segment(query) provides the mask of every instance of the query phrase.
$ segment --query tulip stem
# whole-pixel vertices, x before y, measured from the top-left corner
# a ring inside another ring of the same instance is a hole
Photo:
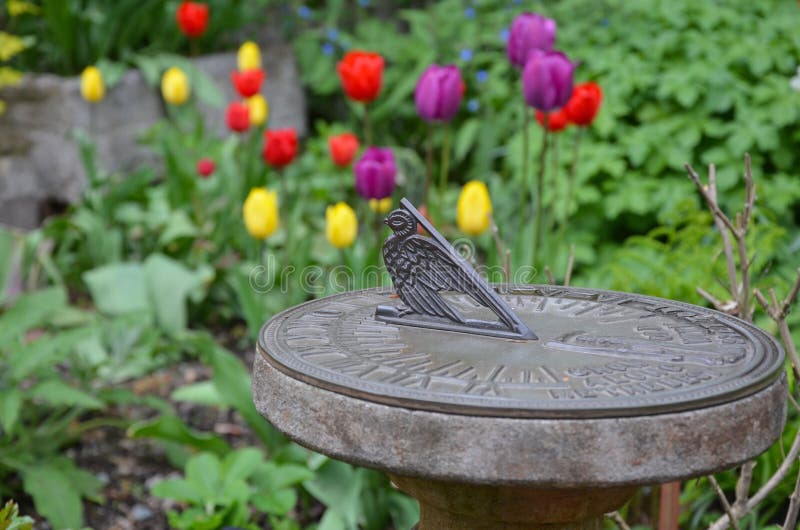
[[[579,150],[580,144],[585,127],[579,125],[576,135],[573,148],[572,158],[569,171],[567,178],[567,187],[564,206],[563,225],[566,229],[568,223],[569,211],[571,205],[576,168],[579,157]]]
[[[451,136],[449,127],[445,126],[443,133],[443,137],[440,172],[440,188],[439,192],[440,196],[440,216],[444,213],[445,192],[446,190],[449,167],[450,151],[450,140]]]
[[[371,122],[369,112],[369,107],[366,103],[363,105],[364,113],[363,120],[364,134],[367,146],[373,146],[372,131]]]
[[[541,233],[543,214],[543,202],[542,198],[544,185],[544,178],[546,166],[546,154],[548,146],[549,112],[544,112],[544,121],[542,145],[540,156],[540,163],[539,170],[536,181],[535,206],[534,229],[533,254],[533,262],[535,263],[538,253],[538,248],[541,243]]]
[[[428,125],[426,161],[426,176],[423,199],[422,205],[428,204],[428,200],[431,180],[432,179],[434,142],[434,129],[432,125]]]
[[[522,162],[521,166],[522,172],[522,186],[529,185],[529,134],[530,112],[524,98],[523,101],[523,126],[522,131],[523,135],[522,154]],[[524,210],[525,193],[519,193],[519,202],[520,200],[518,211],[521,212]],[[520,214],[520,219],[524,218],[524,216]]]

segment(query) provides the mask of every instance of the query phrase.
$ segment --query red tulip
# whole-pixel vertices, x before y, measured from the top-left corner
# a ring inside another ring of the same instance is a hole
[[[243,132],[247,130],[250,124],[249,113],[249,109],[246,104],[238,101],[235,101],[230,103],[226,111],[225,116],[227,126],[232,130],[236,132]]]
[[[567,116],[563,108],[558,110],[550,112],[548,117],[547,124],[548,131],[553,132],[558,132],[564,130],[569,123]],[[537,110],[535,114],[536,115],[536,119],[544,128],[545,121],[543,112]]]
[[[587,126],[591,124],[595,118],[599,110],[602,100],[603,95],[600,86],[592,81],[575,86],[571,97],[563,109],[569,121],[580,126]]]
[[[251,97],[260,91],[261,85],[265,78],[266,74],[262,69],[251,69],[240,72],[236,71],[231,73],[231,79],[234,86],[237,91],[243,98],[247,98]]]
[[[359,142],[357,137],[352,133],[344,133],[328,137],[328,144],[330,155],[335,165],[343,168],[349,166],[359,148]]]
[[[176,13],[176,18],[180,29],[182,33],[191,38],[199,37],[207,30],[209,15],[209,6],[203,3],[184,0],[180,5]]]
[[[349,51],[337,65],[337,71],[347,97],[359,102],[368,103],[374,100],[380,91],[382,82],[382,75],[384,67],[384,60],[382,56],[374,52],[356,51]]]
[[[270,130],[264,131],[264,146],[262,152],[262,156],[266,163],[274,167],[279,169],[284,167],[291,163],[296,156],[298,143],[296,131],[291,129]]]
[[[208,158],[201,158],[197,163],[197,173],[203,177],[208,177],[214,172],[215,168],[215,163],[212,159]]]

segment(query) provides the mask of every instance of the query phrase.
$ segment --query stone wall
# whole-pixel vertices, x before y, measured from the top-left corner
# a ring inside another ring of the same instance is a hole
[[[73,132],[77,128],[88,132],[96,144],[98,164],[109,170],[124,170],[145,163],[154,163],[153,155],[136,143],[137,138],[165,114],[158,88],[148,87],[137,70],[129,70],[118,84],[108,91],[104,100],[95,104],[86,103],[80,96],[79,77],[66,78],[47,74],[26,75],[18,85],[0,90],[0,97],[7,105],[5,113],[0,116],[0,222],[23,228],[33,228],[39,224],[52,203],[71,203],[79,198],[85,185],[86,178]],[[292,50],[285,44],[270,43],[268,53],[264,53],[264,65],[268,77],[262,90],[270,105],[269,127],[295,127],[301,136],[306,132],[305,100]],[[230,72],[236,68],[235,52],[199,57],[194,63],[212,77],[229,102],[237,97],[230,83]],[[224,109],[199,105],[209,130],[220,137],[227,134],[224,118]]]

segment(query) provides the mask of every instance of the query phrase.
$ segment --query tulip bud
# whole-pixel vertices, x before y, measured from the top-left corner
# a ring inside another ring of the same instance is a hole
[[[358,139],[353,133],[344,133],[328,137],[328,145],[330,156],[336,166],[345,167],[349,166],[360,146]]]
[[[296,131],[291,129],[268,130],[264,132],[264,145],[262,151],[262,157],[269,165],[278,169],[282,168],[290,164],[296,156],[297,152],[298,143]]]
[[[581,126],[587,126],[591,124],[598,113],[602,100],[603,95],[600,86],[593,82],[577,84],[574,89],[571,97],[563,109],[566,116],[572,123]]]
[[[449,121],[457,114],[464,90],[464,84],[459,69],[454,65],[440,66],[433,64],[424,71],[416,86],[414,95],[417,112],[427,122],[439,121]]]
[[[250,123],[249,108],[247,104],[233,100],[229,105],[225,113],[225,118],[228,128],[236,132],[245,132],[249,127]]]
[[[250,125],[255,126],[261,126],[266,122],[269,116],[269,107],[265,98],[261,94],[257,94],[249,98],[247,98],[245,102],[249,110],[249,115]]]
[[[162,75],[161,86],[162,96],[166,102],[175,105],[180,105],[186,102],[190,95],[190,88],[187,76],[180,68],[172,66]]]
[[[521,13],[512,22],[507,43],[507,55],[514,66],[521,69],[526,64],[529,53],[533,50],[551,51],[555,40],[557,26],[555,20],[533,13]]]
[[[489,215],[492,211],[492,207],[487,186],[482,182],[473,180],[465,184],[460,194],[457,204],[457,222],[459,229],[467,234],[476,236],[481,234],[489,228],[490,224]]]
[[[199,175],[203,177],[207,177],[214,173],[215,167],[215,163],[212,159],[208,158],[202,158],[197,162],[197,166],[196,168]]]
[[[390,148],[369,147],[354,165],[355,181],[355,190],[363,197],[367,199],[381,199],[391,196],[395,187],[396,168],[393,154]]]
[[[382,75],[384,67],[384,60],[382,56],[373,52],[357,51],[348,51],[343,58],[337,65],[337,71],[343,86],[346,96],[356,101],[368,103],[374,100],[379,94],[382,83]]]
[[[208,25],[209,13],[209,9],[208,5],[203,3],[184,0],[179,6],[176,15],[179,28],[185,35],[192,38],[200,37],[205,31]]]
[[[82,71],[80,82],[80,89],[82,97],[87,101],[92,103],[101,101],[104,97],[105,93],[105,84],[100,70],[93,66],[88,66]]]
[[[277,192],[269,191],[264,188],[252,188],[243,205],[243,218],[246,227],[251,236],[257,239],[262,240],[268,237],[277,229],[279,222],[278,205]]]
[[[562,52],[545,52],[534,50],[530,54],[523,70],[522,76],[524,97],[528,105],[542,111],[547,112],[565,105],[571,96],[573,88],[573,74],[575,66]]]
[[[547,113],[547,117],[545,120],[545,113],[538,110],[535,113],[536,120],[544,127],[546,121],[548,132],[559,132],[563,130],[568,126],[569,122],[567,115],[563,108],[559,110]]]
[[[260,69],[251,69],[253,70],[239,71],[235,71],[231,73],[231,79],[235,89],[244,98],[252,97],[260,91],[261,85],[266,75],[264,71]]]
[[[261,55],[259,47],[254,41],[247,41],[241,45],[237,53],[237,66],[240,71],[244,71],[256,69],[261,69],[262,66]]]
[[[383,199],[369,199],[368,203],[371,210],[376,213],[381,214],[385,213],[389,211],[392,205],[392,201],[391,197],[387,197]]]
[[[341,249],[348,247],[354,242],[358,229],[358,222],[355,212],[349,205],[344,202],[340,202],[335,205],[328,206],[326,210],[326,236],[329,242],[334,246]]]

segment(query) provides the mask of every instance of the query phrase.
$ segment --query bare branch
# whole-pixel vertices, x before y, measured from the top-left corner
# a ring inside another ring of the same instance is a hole
[[[756,194],[755,185],[752,176],[750,153],[745,153],[745,181],[746,185],[745,200],[745,206],[741,229],[743,233],[747,231],[751,217],[752,210],[756,199]]]
[[[625,521],[621,516],[618,511],[615,511],[604,515],[608,518],[614,521],[615,524],[622,530],[631,530]]]
[[[570,252],[569,256],[563,284],[565,286],[569,286],[573,269],[574,264],[575,250],[574,244],[572,244],[570,248]]]
[[[699,177],[690,164],[686,164],[685,166],[690,178],[695,184],[701,194],[715,217],[719,217],[719,218],[731,232],[736,233],[737,229],[730,220],[720,209],[715,199],[712,199],[707,189],[701,182]]]
[[[753,496],[742,505],[736,503],[732,506],[732,510],[735,515],[740,518],[750,511],[757,505],[774,489],[782,482],[792,468],[800,450],[800,429],[794,439],[788,454],[779,467],[775,472]],[[708,528],[708,530],[724,530],[728,528],[730,524],[730,517],[726,514],[719,519]]]
[[[548,284],[550,285],[554,285],[556,284],[555,279],[549,267],[550,266],[545,266],[544,271],[547,277]]]
[[[718,299],[701,287],[696,287],[696,292],[702,297],[714,306],[716,310],[722,311],[723,306],[723,302]]]
[[[798,475],[794,489],[789,498],[790,499],[790,503],[782,530],[795,530],[798,517],[798,512],[800,512],[800,471]]]
[[[725,255],[729,282],[729,290],[733,299],[738,301],[739,297],[739,288],[738,284],[736,264],[731,243],[730,235],[723,221],[717,215],[713,215],[715,224],[723,242],[723,247]],[[710,197],[716,205],[717,200],[716,175],[716,169],[714,164],[709,164],[709,182],[708,191]]]
[[[707,478],[711,484],[716,493],[719,498],[722,505],[731,522],[732,527],[736,530],[740,530],[738,524],[737,519],[732,512],[731,506],[725,494],[721,488],[713,475],[708,475]]]
[[[756,464],[755,461],[749,461],[744,463],[741,467],[740,474],[735,487],[735,498],[734,507],[741,508],[745,506],[748,500],[750,486],[752,482],[752,476],[753,470]]]

